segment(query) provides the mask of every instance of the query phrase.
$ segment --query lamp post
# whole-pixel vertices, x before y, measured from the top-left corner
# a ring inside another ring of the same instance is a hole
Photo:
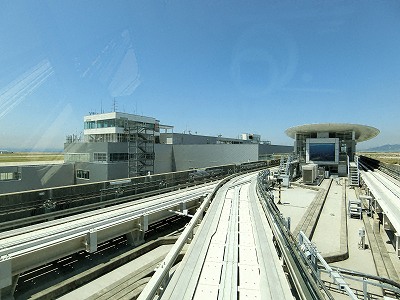
[[[277,205],[278,204],[282,204],[281,201],[281,186],[283,179],[281,178],[277,178],[277,181],[279,189],[279,196]]]

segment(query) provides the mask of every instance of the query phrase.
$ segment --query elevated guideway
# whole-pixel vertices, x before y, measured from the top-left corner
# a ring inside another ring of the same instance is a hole
[[[366,169],[361,171],[362,179],[374,197],[375,209],[383,214],[383,220],[384,228],[387,229],[394,230],[395,234],[396,252],[398,257],[400,257],[400,182],[392,177],[378,170],[372,170],[367,168],[364,164],[363,167]]]
[[[281,299],[294,299],[280,261],[273,243],[273,236],[266,217],[256,194],[256,182],[257,174],[240,176],[230,181],[219,189],[204,218],[182,262],[167,285],[161,299],[271,299],[279,297]],[[139,299],[149,299],[147,292],[151,287],[146,287]]]
[[[211,183],[186,189],[177,192],[150,197],[139,203],[126,203],[60,219],[0,233],[0,297],[12,294],[20,273],[54,260],[82,250],[89,252],[95,252],[98,244],[121,235],[126,234],[129,242],[134,245],[140,244],[149,225],[177,213],[187,214],[198,207],[202,202],[206,195],[214,189],[217,183]]]
[[[343,298],[358,299],[359,291],[347,283],[349,276],[343,276],[341,273],[364,277],[362,280],[364,297],[369,294],[365,286],[370,285],[378,286],[398,293],[396,282],[385,281],[384,278],[363,273],[353,274],[351,270],[337,270],[328,264],[302,231],[295,237],[290,232],[290,219],[285,219],[275,203],[270,184],[269,170],[258,173],[256,185],[251,174],[232,179],[223,185],[204,202],[148,283],[139,298],[140,300],[149,299],[253,299],[337,299],[331,294],[332,286]],[[175,271],[172,267],[176,257],[189,240],[191,243],[180,266]],[[207,212],[193,239],[193,229],[207,208]],[[321,272],[329,274],[322,278]]]

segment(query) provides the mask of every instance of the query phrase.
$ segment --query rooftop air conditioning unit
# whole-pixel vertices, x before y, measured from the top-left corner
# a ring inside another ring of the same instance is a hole
[[[316,164],[307,164],[302,167],[303,183],[308,184],[313,184],[316,179],[318,175],[318,165]]]

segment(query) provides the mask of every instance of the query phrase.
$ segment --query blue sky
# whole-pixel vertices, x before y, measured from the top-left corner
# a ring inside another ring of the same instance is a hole
[[[257,133],[273,143],[290,145],[294,142],[283,132],[289,127],[310,123],[331,122],[363,124],[377,127],[382,132],[375,139],[359,144],[359,149],[391,143],[400,143],[400,1],[140,1],[0,1],[0,148],[62,149],[66,134],[80,133],[83,129],[83,116],[92,112],[111,111],[114,97],[119,111],[156,117],[161,123],[175,126],[175,132],[191,131],[198,134],[234,137],[243,132]]]

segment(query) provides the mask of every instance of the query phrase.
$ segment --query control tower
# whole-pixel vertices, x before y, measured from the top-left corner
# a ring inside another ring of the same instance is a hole
[[[320,124],[310,124],[297,126],[289,128],[284,132],[290,137],[295,139],[294,146],[294,150],[299,158],[300,165],[311,164],[316,164],[323,168],[331,174],[337,174],[340,176],[346,176],[348,172],[349,163],[354,161],[354,155],[356,151],[356,144],[373,138],[379,134],[379,130],[373,127],[358,124],[336,123],[324,123]]]

